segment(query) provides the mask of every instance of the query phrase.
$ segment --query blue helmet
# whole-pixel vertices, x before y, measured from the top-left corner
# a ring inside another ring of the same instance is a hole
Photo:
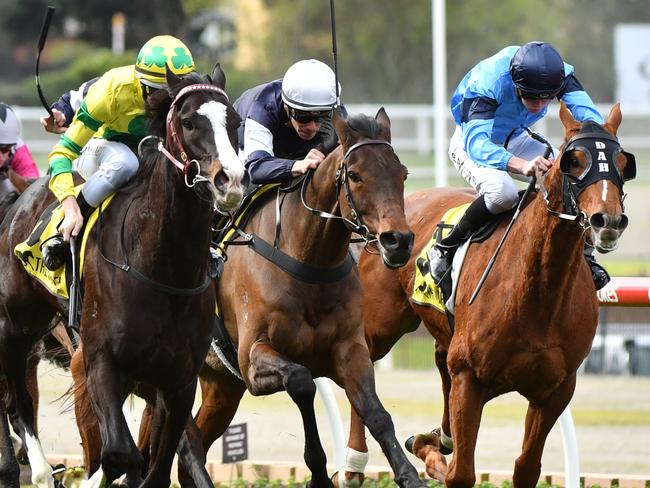
[[[560,55],[550,44],[538,41],[532,41],[520,47],[514,55],[510,63],[510,73],[514,85],[519,88],[524,96],[546,99],[554,98],[562,89],[566,81],[563,61]]]

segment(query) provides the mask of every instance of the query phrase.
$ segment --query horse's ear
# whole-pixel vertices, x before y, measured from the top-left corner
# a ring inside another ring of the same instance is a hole
[[[581,125],[573,116],[563,101],[560,101],[560,111],[559,113],[561,122],[565,128],[566,132],[568,132],[580,129]]]
[[[214,67],[212,73],[211,77],[213,84],[225,91],[226,83],[226,77],[224,72],[221,67],[219,62],[217,62]]]
[[[352,145],[353,131],[349,126],[344,118],[340,114],[339,110],[334,109],[332,117],[332,124],[335,129],[339,139],[344,148],[348,148]]]
[[[178,76],[170,69],[168,64],[165,65],[166,71],[166,76],[167,84],[170,90],[174,88],[181,80],[182,79]]]
[[[616,135],[621,122],[622,121],[622,117],[620,109],[620,102],[617,102],[612,108],[607,118],[605,123],[605,127],[612,135]]]
[[[376,114],[375,118],[378,123],[380,128],[379,137],[391,143],[391,123],[389,118],[384,108],[385,107],[381,107]]]

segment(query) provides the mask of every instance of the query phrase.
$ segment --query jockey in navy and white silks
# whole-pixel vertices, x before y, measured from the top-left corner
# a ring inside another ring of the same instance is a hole
[[[462,79],[451,99],[451,110],[457,127],[450,141],[449,154],[454,166],[479,195],[449,235],[438,244],[438,248],[430,254],[430,269],[435,281],[440,282],[448,268],[456,247],[493,216],[514,208],[518,202],[518,189],[511,177],[529,177],[540,171],[544,173],[552,166],[557,150],[547,158],[543,156],[546,146],[530,137],[522,128],[531,126],[546,115],[550,101],[555,98],[563,101],[578,121],[590,120],[602,124],[603,118],[574,74],[574,67],[564,62],[556,50],[547,43],[534,41],[521,46],[509,46],[474,66]],[[591,259],[592,271],[597,288],[604,286],[609,279],[606,272]]]
[[[239,130],[240,152],[253,184],[285,182],[318,166],[325,156],[333,135],[335,146],[336,138],[331,123],[332,110],[336,103],[335,76],[330,67],[319,61],[311,59],[297,62],[288,69],[283,78],[247,90],[233,105],[244,122]]]
[[[50,105],[52,111],[52,115],[40,117],[40,121],[46,131],[53,133],[64,133],[68,126],[71,124],[76,112],[80,107],[91,86],[100,78],[96,77],[81,84],[77,90],[71,90],[61,95],[59,99]]]

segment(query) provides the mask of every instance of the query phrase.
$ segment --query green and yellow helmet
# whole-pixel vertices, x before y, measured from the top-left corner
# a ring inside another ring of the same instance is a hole
[[[168,65],[171,71],[175,74],[179,76],[192,72],[195,68],[192,56],[186,45],[182,41],[172,36],[164,35],[154,37],[147,41],[139,51],[135,65],[136,76],[139,78],[142,84],[155,88],[163,88],[167,87],[165,66]]]

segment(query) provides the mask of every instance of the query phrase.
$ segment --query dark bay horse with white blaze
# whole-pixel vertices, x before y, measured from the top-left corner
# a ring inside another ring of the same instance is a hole
[[[600,253],[614,250],[627,223],[622,202],[624,181],[635,176],[634,156],[621,150],[616,134],[622,118],[618,104],[613,107],[603,127],[592,122],[578,123],[562,102],[559,115],[565,130],[565,142],[560,157],[540,183],[542,193],[536,194],[517,219],[481,291],[472,305],[467,304],[510,219],[505,217],[493,235],[484,242],[470,244],[461,272],[455,302],[455,330],[452,335],[446,316],[435,309],[409,302],[414,286],[415,262],[446,210],[473,200],[475,192],[465,189],[431,189],[412,194],[406,201],[407,220],[417,236],[410,263],[399,270],[386,269],[375,256],[363,254],[358,265],[364,290],[364,321],[366,336],[373,361],[383,357],[403,334],[415,330],[421,321],[436,340],[435,362],[441,375],[445,405],[441,427],[407,442],[412,452],[425,461],[428,474],[453,487],[472,487],[475,483],[474,453],[483,407],[488,400],[514,390],[529,400],[522,451],[515,464],[513,482],[516,487],[535,487],[540,475],[542,453],[547,435],[572,398],[576,382],[576,370],[589,352],[598,321],[598,304],[590,270],[583,256],[584,240],[590,241]],[[349,447],[360,453],[367,453],[363,426],[353,410]],[[455,453],[448,468],[443,454]],[[361,474],[347,472],[348,480]]]
[[[169,89],[156,91],[147,101],[151,132],[161,143],[145,147],[138,174],[129,186],[118,191],[97,226],[92,230],[86,250],[83,279],[84,294],[81,327],[88,390],[99,423],[102,440],[101,465],[108,484],[126,472],[129,486],[169,486],[172,457],[191,411],[197,378],[210,343],[215,303],[207,268],[213,206],[225,212],[233,211],[241,204],[246,172],[235,151],[240,120],[225,94],[225,76],[218,65],[211,77],[192,73],[181,79],[167,72]],[[0,230],[4,235],[8,225],[13,227],[8,239],[0,242],[0,267],[4,270],[0,286],[0,369],[8,382],[7,409],[14,428],[26,444],[38,487],[52,487],[52,478],[32,425],[33,411],[25,386],[25,360],[31,346],[45,331],[56,310],[67,314],[67,306],[27,276],[13,255],[13,247],[27,237],[45,208],[53,201],[45,180],[29,187],[11,209]],[[142,458],[135,445],[121,410],[125,397],[140,384],[154,391],[155,400],[153,449],[147,478],[141,482]]]
[[[324,376],[332,379],[344,389],[351,403],[381,446],[401,486],[424,486],[397,442],[392,421],[375,393],[374,376],[361,322],[361,287],[355,267],[333,280],[321,279],[320,275],[342,267],[346,262],[353,228],[377,244],[377,255],[386,267],[395,268],[404,265],[410,256],[413,235],[406,223],[403,208],[403,183],[407,172],[390,145],[390,120],[381,108],[375,119],[362,115],[350,117],[347,121],[335,115],[333,123],[341,143],[303,183],[302,190],[277,196],[282,199],[280,220],[279,249],[312,271],[302,279],[291,275],[245,246],[228,246],[228,263],[218,286],[218,301],[229,333],[238,349],[238,360],[243,381],[234,377],[211,352],[200,377],[203,401],[195,419],[202,432],[205,452],[228,426],[246,389],[254,395],[265,395],[285,390],[298,407],[302,416],[305,438],[304,458],[312,474],[311,486],[332,486],[326,470],[326,456],[320,441],[314,412],[315,378]],[[258,206],[243,231],[272,243],[276,234],[276,197],[274,193]]]

